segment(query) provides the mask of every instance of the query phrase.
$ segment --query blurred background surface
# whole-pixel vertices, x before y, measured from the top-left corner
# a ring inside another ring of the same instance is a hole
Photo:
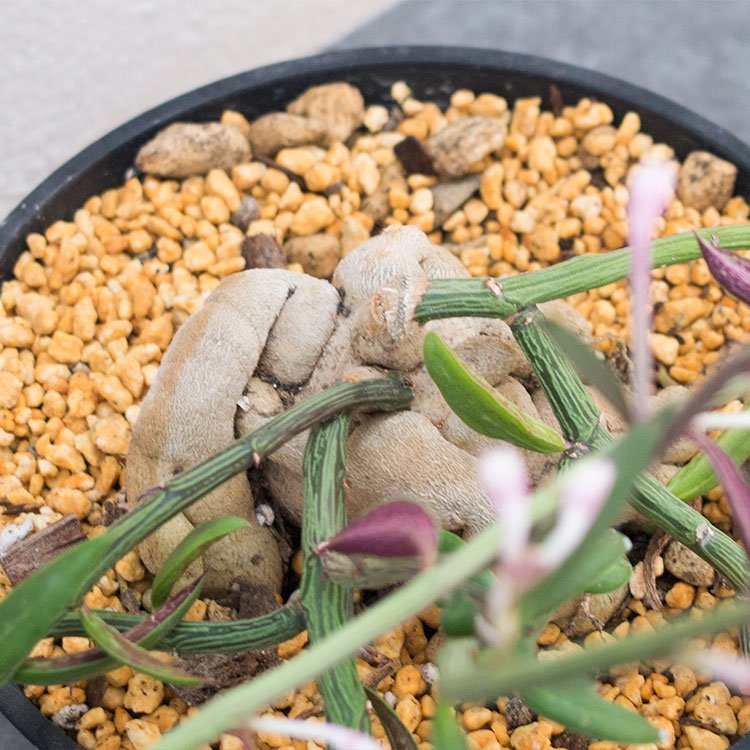
[[[179,0],[38,0],[0,0],[0,141],[4,146],[0,171],[0,217],[55,168],[99,136],[155,104],[206,83],[260,65],[309,54],[325,49],[396,44],[448,44],[484,47],[542,55],[618,76],[675,100],[750,141],[750,44],[750,0],[263,0],[218,0],[196,3]]]

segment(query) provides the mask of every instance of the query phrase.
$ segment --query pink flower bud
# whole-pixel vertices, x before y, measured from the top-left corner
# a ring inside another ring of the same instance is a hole
[[[432,563],[436,557],[438,545],[438,531],[432,518],[417,504],[405,501],[398,501],[385,504],[357,519],[340,532],[317,547],[317,553],[323,555],[328,551],[345,554],[385,558],[416,558],[421,567],[426,567]]]

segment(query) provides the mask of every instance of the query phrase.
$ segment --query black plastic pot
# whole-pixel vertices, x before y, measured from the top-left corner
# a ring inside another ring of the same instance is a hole
[[[43,182],[0,225],[0,278],[10,277],[15,260],[25,248],[25,237],[29,232],[41,231],[57,219],[69,219],[90,195],[121,184],[140,146],[171,121],[216,121],[226,108],[238,110],[251,119],[267,112],[281,109],[310,85],[345,79],[360,89],[368,103],[389,103],[390,85],[404,79],[413,89],[416,97],[446,105],[451,92],[458,88],[497,93],[512,101],[519,97],[540,96],[547,107],[550,103],[550,85],[555,83],[565,102],[573,103],[586,96],[608,102],[618,118],[630,109],[640,113],[643,131],[671,145],[680,157],[695,149],[708,150],[734,163],[738,168],[737,192],[750,195],[750,148],[728,132],[679,105],[640,88],[605,75],[542,58],[496,51],[454,47],[393,47],[334,52],[265,67],[216,82],[169,101],[124,124],[71,159]],[[61,750],[78,747],[35,710],[14,687],[0,688],[0,710],[21,735],[14,738],[0,715],[0,749],[5,750]],[[750,750],[750,739],[738,742],[733,748]]]

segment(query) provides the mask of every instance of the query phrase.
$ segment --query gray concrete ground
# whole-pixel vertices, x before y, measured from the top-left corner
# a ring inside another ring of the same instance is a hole
[[[651,89],[707,117],[750,143],[750,0],[406,0],[343,38],[336,46],[351,47],[393,44],[448,44],[490,48],[541,55],[607,73]]]

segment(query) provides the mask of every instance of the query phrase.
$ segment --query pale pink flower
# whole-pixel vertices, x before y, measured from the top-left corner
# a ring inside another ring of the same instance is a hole
[[[307,720],[298,720],[266,715],[252,718],[248,723],[248,727],[253,731],[259,733],[287,736],[293,739],[309,740],[328,743],[332,750],[384,750],[384,746],[372,737],[356,730],[330,723]]]
[[[653,163],[641,164],[634,174],[630,188],[630,200],[628,209],[629,241],[632,253],[630,281],[631,300],[631,343],[633,354],[634,371],[633,380],[634,411],[637,418],[642,420],[646,416],[651,388],[653,361],[650,343],[652,305],[650,297],[651,257],[651,244],[655,223],[667,207],[673,195],[676,178],[676,165],[672,163]]]
[[[484,616],[477,619],[477,632],[484,640],[497,646],[510,642],[517,628],[515,607],[520,596],[565,560],[582,541],[596,519],[612,488],[616,477],[615,466],[610,460],[596,457],[582,460],[559,478],[560,502],[555,526],[539,544],[531,541],[532,519],[527,472],[520,453],[516,448],[504,446],[485,453],[480,462],[480,478],[489,497],[495,507],[500,535],[497,565],[495,571],[498,580],[490,590],[485,601]]]
[[[527,471],[520,450],[508,445],[493,449],[484,454],[480,460],[479,467],[480,479],[489,498],[493,504],[501,535],[500,558],[506,562],[517,560],[527,547],[532,524],[528,506],[529,482]]]
[[[750,695],[750,659],[736,656],[726,652],[718,651],[705,652],[700,650],[686,654],[685,658],[695,669],[725,683],[729,687],[746,695]]]

